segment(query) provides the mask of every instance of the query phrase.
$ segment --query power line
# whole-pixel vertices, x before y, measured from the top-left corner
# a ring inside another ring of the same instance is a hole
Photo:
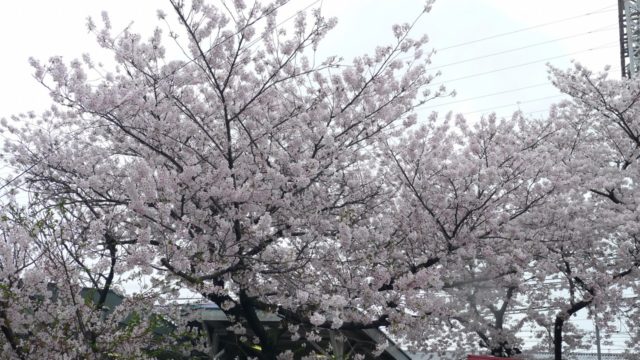
[[[430,67],[431,70],[438,69],[451,66],[469,62],[495,56],[517,51],[552,43],[561,41],[582,36],[593,34],[601,32],[613,31],[613,30],[617,31],[617,28],[611,28],[611,26],[617,26],[617,24],[613,24],[608,26],[604,28],[599,28],[591,31],[575,34],[546,41],[519,47],[488,54],[454,62],[434,67]]]
[[[545,86],[553,86],[548,82],[543,82],[545,83],[540,83],[522,87],[510,89],[492,93],[486,94],[481,95],[473,97],[461,99],[454,101],[449,102],[436,105],[431,105],[424,109],[424,110],[456,104],[478,99],[509,93]],[[427,103],[415,108],[422,108],[431,104]]]
[[[505,105],[496,107],[464,113],[465,114],[470,114],[479,112],[488,111],[494,110],[520,104],[540,101],[546,99],[544,98],[535,99],[522,101],[517,102],[514,104]],[[522,112],[529,115],[543,112],[547,112],[550,110],[548,106],[547,108],[534,110],[530,111],[524,111]],[[492,94],[485,95],[461,100],[460,102],[491,96],[494,95]],[[561,97],[564,95],[558,95],[554,96],[550,96],[549,98],[556,97]],[[510,92],[508,89],[507,91],[496,93],[493,94],[505,93]],[[447,104],[457,103],[458,101],[454,102],[451,102]],[[438,107],[442,105],[437,105],[432,107]],[[516,91],[519,89],[515,89],[512,91]],[[447,105],[446,103],[441,106]],[[530,87],[536,87],[534,85]],[[427,108],[426,111],[431,108]],[[523,88],[528,88],[527,86]]]
[[[617,6],[615,4],[579,15],[565,18],[532,26],[519,29],[507,32],[485,37],[460,43],[437,49],[437,51],[442,51],[447,50],[480,42],[514,34],[530,30],[564,22],[580,18],[613,11],[616,11],[616,9],[610,9]]]
[[[593,33],[604,31],[609,31],[612,29],[608,29],[611,25],[590,31],[554,39],[547,41],[507,50],[463,60],[439,66],[433,67],[430,69],[436,69],[489,57],[507,53],[537,46],[544,44]],[[426,109],[431,109],[483,98],[484,98],[533,88],[552,85],[548,82],[544,82],[527,86],[496,92],[458,100],[436,105],[430,106]],[[472,74],[464,77],[450,80],[449,81],[456,81],[464,78],[468,78],[505,70],[518,67],[529,65],[574,54],[599,49],[597,48],[593,48],[567,54],[511,66],[486,72],[476,74]],[[436,85],[448,82],[444,81],[440,83],[430,84],[428,85]],[[525,103],[535,101],[530,99],[530,101],[518,102],[521,103]],[[423,107],[429,104],[425,104],[418,107]],[[599,48],[607,48],[605,45]],[[497,107],[507,107],[508,105]],[[539,111],[546,111],[547,109]]]
[[[17,180],[18,180],[28,172],[36,166],[40,164],[40,162],[33,164],[26,169],[24,170],[20,173],[7,181],[0,187],[0,191],[1,190],[15,182]],[[8,191],[0,195],[0,199],[13,192],[14,190],[13,188]]]
[[[466,79],[498,72],[516,68],[535,64],[551,60],[562,58],[573,55],[586,52],[610,48],[617,46],[617,42],[613,43],[610,43],[600,46],[569,53],[562,55],[555,56],[536,60],[534,61],[518,64],[483,72],[473,74],[456,78],[450,79],[436,83],[428,84],[430,86],[440,85],[452,82]]]
[[[528,103],[537,102],[550,99],[555,98],[565,97],[567,95],[554,95],[524,101],[520,101],[516,103],[512,103],[484,109],[476,110],[468,112],[463,113],[463,115],[471,114],[475,113],[492,111],[493,110],[509,107],[516,106],[519,104],[523,104]]]

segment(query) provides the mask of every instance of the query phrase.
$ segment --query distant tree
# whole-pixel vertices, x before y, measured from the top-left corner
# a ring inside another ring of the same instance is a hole
[[[86,227],[71,219],[75,214],[65,213],[68,217],[52,218],[49,213],[44,215],[21,210],[14,202],[3,206],[0,227],[0,318],[2,334],[2,358],[14,359],[61,358],[92,358],[99,354],[106,358],[126,356],[131,357],[142,357],[147,349],[153,347],[152,326],[149,322],[148,310],[153,305],[154,297],[141,294],[131,299],[122,298],[112,290],[117,284],[110,275],[114,271],[107,249],[95,245],[86,235],[90,233]]]
[[[550,237],[546,268],[557,269],[564,293],[554,295],[551,303],[556,310],[554,323],[553,338],[556,360],[561,358],[563,339],[563,328],[572,315],[583,309],[589,310],[602,328],[612,327],[617,317],[637,306],[637,295],[640,271],[640,249],[637,205],[639,176],[638,157],[640,146],[640,125],[638,121],[640,83],[636,80],[610,80],[607,71],[595,74],[576,63],[575,69],[564,71],[552,68],[552,79],[557,88],[570,96],[572,100],[560,104],[552,113],[550,119],[563,128],[554,136],[558,153],[558,172],[564,176],[562,196],[554,209],[550,208],[545,221],[554,224],[547,229],[557,234]]]
[[[436,289],[440,289],[448,306],[444,310],[435,308],[431,293],[421,300],[430,313],[447,312],[451,331],[443,332],[441,323],[435,322],[431,332],[442,334],[443,338],[439,348],[469,345],[464,335],[470,332],[479,337],[481,347],[489,349],[493,355],[506,356],[515,354],[521,341],[515,336],[522,324],[513,323],[505,312],[513,306],[533,262],[539,240],[533,236],[538,229],[529,225],[534,221],[530,216],[546,205],[555,188],[549,176],[554,165],[551,157],[541,156],[545,140],[553,131],[553,127],[543,122],[532,121],[517,114],[511,119],[498,120],[492,115],[471,125],[461,116],[449,121],[439,122],[434,117],[425,125],[410,133],[407,140],[399,142],[391,152],[391,157],[395,164],[389,168],[389,176],[397,178],[404,207],[398,211],[415,247],[408,247],[405,251],[418,259],[426,253],[441,254],[443,264],[424,273]]]
[[[499,324],[508,324],[516,329],[527,324],[537,326],[539,336],[543,339],[542,348],[552,350],[556,360],[562,359],[566,350],[590,346],[585,340],[585,331],[570,321],[578,312],[586,313],[596,320],[601,329],[613,329],[619,317],[630,318],[629,326],[635,329],[640,266],[640,245],[638,241],[637,184],[640,180],[637,163],[640,146],[640,130],[637,119],[640,86],[637,80],[609,80],[606,73],[595,74],[577,64],[576,69],[565,71],[552,69],[553,82],[563,92],[571,96],[571,100],[553,107],[548,118],[538,123],[547,129],[536,143],[535,156],[552,163],[538,174],[552,189],[544,198],[544,203],[530,210],[515,226],[519,238],[528,240],[514,243],[525,253],[526,263],[517,277],[511,275],[486,283],[475,283],[467,289],[455,289],[461,308],[467,303],[468,315],[459,319],[480,336],[482,345],[488,343],[490,331],[499,332]],[[514,332],[502,332],[493,339],[505,338],[517,343]],[[494,354],[508,354],[508,349],[501,346],[493,350]],[[523,310],[509,315],[510,307],[517,305]],[[510,258],[517,258],[516,253],[508,251]],[[628,345],[635,345],[633,337]]]

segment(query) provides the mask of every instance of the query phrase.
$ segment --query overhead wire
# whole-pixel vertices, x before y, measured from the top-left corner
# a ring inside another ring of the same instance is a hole
[[[617,42],[605,44],[601,46],[577,51],[566,54],[560,55],[491,70],[428,84],[425,86],[431,86],[444,85],[453,82],[513,69],[570,56],[581,53],[616,47]],[[438,69],[500,55],[542,45],[601,32],[610,31],[612,24],[589,31],[570,35],[541,42],[510,49],[436,66],[430,67],[430,69]],[[614,4],[579,15],[561,19],[511,31],[461,43],[441,48],[438,51],[474,44],[479,42],[538,28],[572,20],[582,17],[613,11],[616,5]],[[482,98],[538,87],[551,84],[545,83],[541,83],[514,89],[505,90],[488,94],[485,94],[470,98],[458,100],[442,104],[434,105],[424,104],[418,107],[428,106],[427,109],[431,109]],[[521,101],[511,104],[500,105],[496,107],[473,111],[464,113],[465,114],[471,114],[490,110],[494,110],[526,103],[541,101],[545,99],[560,97],[560,95]],[[536,111],[548,111],[548,109]]]
[[[37,164],[33,164],[26,169],[21,172],[10,179],[1,186],[0,185],[0,190],[2,190],[17,180],[22,176],[29,171],[38,164],[36,163]]]
[[[586,49],[563,55],[555,56],[505,67],[468,75],[448,80],[444,80],[436,83],[427,84],[426,86],[431,86],[444,85],[453,82],[485,75],[531,65],[555,59],[562,58],[576,54],[586,52],[604,49],[614,47],[608,43],[603,46]],[[430,110],[436,108],[482,98],[514,92],[532,88],[541,87],[545,85],[551,85],[548,83],[540,83],[523,87],[485,94],[474,97],[453,101],[447,103],[429,106],[429,104],[424,104],[416,108],[428,107],[421,110]],[[556,95],[521,101],[514,103],[501,105],[489,108],[471,111],[462,114],[470,114],[495,110],[507,107],[516,106],[522,104],[541,101],[547,99],[563,97],[565,95]]]
[[[513,89],[505,90],[498,92],[481,95],[474,97],[454,101],[443,104],[433,105],[426,103],[415,107],[415,109],[419,109],[423,111],[433,110],[435,108],[453,104],[460,103],[481,98],[513,92],[547,85],[551,86],[551,83],[540,83]],[[542,101],[551,99],[564,97],[566,95],[560,94],[556,95],[514,102],[493,107],[470,111],[461,113],[463,115],[467,115],[479,113],[485,113],[509,107],[515,107],[524,104]],[[531,65],[549,60],[549,58],[523,64],[521,64],[506,68],[497,69],[484,73],[472,74],[463,78],[470,78],[491,73],[505,70],[517,67],[521,67]],[[612,46],[602,46],[555,57],[553,58],[560,58],[569,56],[573,54],[614,47]],[[551,107],[546,107],[548,108],[531,111],[522,111],[528,115],[549,111]],[[387,130],[392,131],[398,128],[398,124],[389,126]],[[433,84],[427,84],[424,86],[433,86],[446,83],[447,81]],[[421,108],[427,106],[427,108]]]
[[[462,99],[434,105],[427,103],[416,107],[416,109],[421,108],[427,106],[424,110],[429,110],[433,108],[443,107],[446,106],[465,102],[483,98],[511,93],[529,89],[546,86],[552,86],[548,81],[543,83],[539,83],[522,87],[514,88],[500,91]]]
[[[448,83],[494,73],[512,69],[526,66],[548,61],[567,57],[573,55],[592,51],[605,49],[610,48],[617,46],[618,42],[612,42],[596,47],[594,47],[565,54],[536,60],[528,62],[495,69],[488,71],[477,73],[455,78],[441,81],[437,83],[428,84],[431,86],[442,85]]]
[[[516,48],[476,57],[442,65],[433,67],[430,69],[437,69],[473,61],[489,57],[516,51],[554,42],[560,41],[579,36],[587,35],[603,31],[609,27],[609,26],[589,31],[558,38],[547,41],[524,46]],[[551,86],[550,82],[545,82],[517,88],[504,90],[502,91],[479,95],[474,97],[457,100],[435,105],[428,104],[424,104],[416,108],[423,108],[432,109],[460,103],[473,100],[525,90],[528,89],[546,86]],[[486,73],[490,73],[528,65],[532,65],[541,62],[548,61],[549,57],[545,59],[538,60],[521,64],[513,65],[506,68],[496,69],[489,72],[468,75],[462,78],[466,78],[483,75]],[[436,85],[448,83],[448,81],[443,81],[438,83],[430,84],[428,85]],[[575,53],[558,56],[561,57],[569,56]],[[590,51],[593,49],[586,49],[579,52]],[[460,80],[457,78],[449,81]]]
[[[442,51],[451,49],[472,44],[489,40],[514,34],[535,29],[544,27],[585,17],[608,12],[612,11],[616,11],[616,9],[610,9],[617,6],[617,4],[613,4],[605,7],[582,14],[539,24],[514,30],[468,41],[463,42],[456,44],[436,49],[438,51]]]
[[[434,108],[443,106],[451,104],[460,103],[468,101],[482,98],[521,90],[530,88],[541,87],[543,84],[534,84],[534,85],[513,89],[503,91],[460,100],[442,104],[435,105],[421,110],[430,110]],[[503,108],[510,106],[517,106],[521,104],[540,101],[546,98],[540,98],[536,99],[518,101],[509,105],[507,104],[502,105],[495,107],[479,110],[463,113],[464,114],[471,114],[481,112],[486,112]],[[544,112],[548,112],[550,109],[548,106],[547,108],[529,111],[523,111],[523,113],[532,114]],[[560,95],[551,96],[548,98],[557,97],[561,97],[565,95],[559,94]],[[547,85],[552,86],[548,83],[544,83],[544,85]],[[421,106],[428,105],[425,104]]]
[[[555,95],[537,98],[523,101],[519,101],[514,103],[505,104],[489,108],[470,111],[468,112],[464,112],[463,115],[478,113],[482,112],[483,113],[489,112],[495,110],[504,108],[518,106],[519,104],[523,104],[544,101],[542,100],[547,100],[557,98],[565,97],[567,95],[561,94],[563,95]]]
[[[605,49],[614,47],[616,43],[608,43],[601,46],[581,50],[570,53],[536,60],[528,62],[482,72],[468,75],[425,85],[423,86],[430,86],[445,85],[452,82],[476,77],[526,66],[532,65],[551,60],[562,58],[581,53]],[[552,85],[546,82],[517,88],[486,94],[464,99],[448,102],[443,104],[431,105],[427,103],[416,107],[416,109],[428,106],[425,110],[429,110],[436,108],[482,98],[510,93],[527,89]],[[520,101],[516,103],[502,105],[495,107],[467,112],[462,114],[469,114],[498,109],[525,103],[540,101],[546,99],[559,97],[562,95],[556,95],[547,97],[535,99]],[[453,63],[440,66],[442,67],[458,63]],[[489,57],[493,55],[487,55],[479,58]]]
[[[561,41],[578,37],[587,35],[591,35],[597,33],[610,31],[618,29],[611,27],[618,24],[614,24],[605,27],[596,29],[591,31],[583,32],[571,35],[553,39],[528,45],[510,49],[475,57],[470,58],[454,62],[436,66],[430,67],[431,70],[434,70],[452,66],[482,59],[486,58],[518,51]]]
[[[614,11],[614,9],[618,5],[614,4],[582,14],[515,30],[460,43],[437,49],[437,51],[441,51],[474,44],[488,40],[564,22],[592,15]],[[433,86],[444,85],[453,82],[472,78],[536,64],[570,56],[581,53],[610,48],[615,47],[617,42],[569,53],[508,66],[483,72],[463,76],[428,84],[428,86]],[[614,25],[607,25],[607,26],[589,31],[514,48],[474,57],[442,65],[431,67],[431,69],[439,69],[451,66],[470,62],[486,58],[505,54],[542,45],[578,37],[611,30],[609,28]],[[547,83],[541,83],[528,86],[491,93],[431,106],[423,110],[427,110],[477,99],[519,91],[531,88],[542,87]],[[554,98],[559,98],[564,95],[554,95],[545,97],[521,101],[463,113],[465,115],[496,110],[508,107],[512,107],[527,103],[537,102]],[[548,111],[548,108],[544,110],[537,110],[536,112]],[[428,106],[428,103],[420,106],[421,107]]]

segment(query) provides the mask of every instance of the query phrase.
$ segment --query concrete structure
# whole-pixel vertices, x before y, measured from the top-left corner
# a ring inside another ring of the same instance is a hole
[[[335,351],[331,354],[333,359],[347,359],[352,351],[370,357],[377,344],[387,342],[391,345],[376,359],[387,360],[411,360],[410,356],[398,347],[381,331],[377,329],[367,329],[354,331],[321,330],[321,339],[316,342],[307,340],[291,340],[291,334],[287,332],[280,335],[278,345],[284,349],[298,349],[300,354],[315,350],[320,353],[331,347]],[[238,343],[237,336],[227,329],[231,324],[223,311],[214,304],[190,305],[195,313],[191,316],[200,322],[199,326],[204,330],[207,336],[209,359],[233,359],[237,356],[243,357]],[[281,320],[277,315],[265,313],[258,313],[258,317],[267,329],[275,329]]]

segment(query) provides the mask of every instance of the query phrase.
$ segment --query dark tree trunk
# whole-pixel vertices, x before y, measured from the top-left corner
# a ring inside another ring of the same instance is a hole
[[[570,318],[574,314],[586,307],[593,301],[591,300],[583,300],[579,302],[572,305],[571,307],[566,313],[562,313],[557,316],[556,317],[554,325],[554,360],[562,360],[562,336],[563,326],[566,320]]]
[[[557,316],[554,325],[554,360],[562,360],[562,334],[563,326],[565,321],[563,317]]]
[[[268,360],[275,360],[277,355],[277,339],[271,339],[267,333],[264,325],[259,318],[255,307],[253,303],[253,299],[247,295],[245,291],[241,290],[239,295],[240,303],[243,312],[243,316],[246,320],[249,328],[258,337],[260,346],[261,346],[262,350],[259,356],[261,359]]]

